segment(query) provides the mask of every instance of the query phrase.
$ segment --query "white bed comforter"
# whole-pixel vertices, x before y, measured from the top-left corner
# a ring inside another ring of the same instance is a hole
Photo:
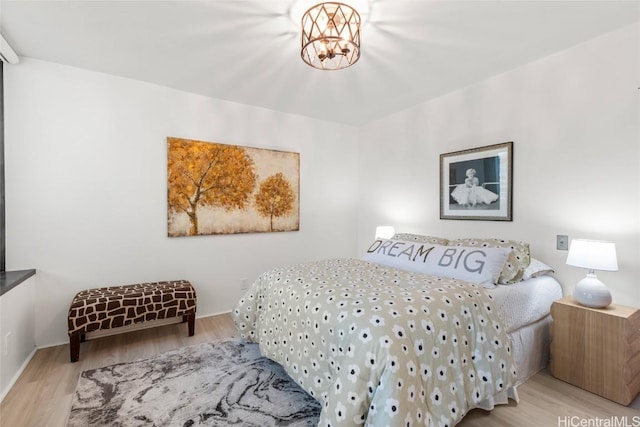
[[[282,267],[262,274],[240,301],[232,314],[242,338],[259,343],[262,354],[282,364],[290,376],[322,404],[319,426],[453,426],[472,408],[481,406],[501,392],[510,391],[515,381],[515,368],[508,340],[491,299],[482,288],[457,280],[407,272],[354,259],[338,259]]]

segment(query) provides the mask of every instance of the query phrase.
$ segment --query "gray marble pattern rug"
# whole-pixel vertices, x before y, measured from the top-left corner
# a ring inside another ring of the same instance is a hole
[[[293,381],[278,364],[261,356],[257,345],[236,339],[195,345],[168,352],[152,358],[89,370],[82,372],[73,398],[68,424],[72,427],[101,426],[259,426],[317,426],[321,406]]]

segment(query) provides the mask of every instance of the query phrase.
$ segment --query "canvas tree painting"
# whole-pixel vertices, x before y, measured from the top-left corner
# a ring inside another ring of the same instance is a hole
[[[299,153],[261,149],[168,137],[167,141],[168,147],[167,177],[168,183],[168,236],[186,236],[256,232],[292,231],[299,230]]]

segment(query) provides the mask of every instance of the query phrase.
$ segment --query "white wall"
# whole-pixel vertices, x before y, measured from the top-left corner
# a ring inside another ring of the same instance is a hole
[[[611,290],[616,303],[640,306],[640,183],[640,26],[635,24],[480,83],[363,126],[360,138],[360,180],[362,184],[359,202],[359,252],[363,251],[372,240],[375,226],[381,224],[395,225],[396,230],[448,237],[498,237],[529,242],[534,256],[555,267],[566,294],[587,271],[565,265],[567,252],[555,250],[555,235],[566,234],[571,238],[587,238],[611,240],[617,244],[619,271],[598,273]],[[514,141],[514,222],[439,220],[439,154],[507,141]]]
[[[198,293],[198,316],[230,311],[241,295],[240,284],[242,277],[252,282],[264,269],[293,262],[326,257],[353,256],[356,252],[356,227],[357,177],[352,167],[357,163],[357,128],[222,101],[135,81],[26,58],[18,65],[5,67],[7,269],[37,268],[36,336],[38,347],[67,342],[66,317],[69,303],[77,291],[91,287],[183,278],[192,281]],[[167,238],[166,218],[166,136],[300,152],[301,178],[300,232],[295,232]]]
[[[529,241],[533,255],[554,266],[567,293],[585,272],[563,264],[567,253],[555,250],[555,234],[613,240],[617,243],[620,272],[599,274],[612,290],[615,301],[640,307],[640,289],[635,280],[640,274],[640,214],[639,28],[636,24],[459,91],[369,124],[360,129],[222,101],[135,81],[29,59],[5,68],[7,264],[8,269],[37,268],[36,340],[38,347],[66,342],[66,314],[70,300],[78,290],[103,285],[182,278],[191,279],[198,291],[200,316],[230,310],[240,296],[240,278],[252,279],[269,267],[311,259],[357,255],[370,243],[376,224],[392,224],[399,230],[448,236],[492,236]],[[301,152],[301,228],[300,232],[166,238],[166,136]],[[439,220],[439,154],[506,141],[514,141],[514,222]]]
[[[36,350],[35,331],[35,296],[36,276],[32,276],[4,294],[0,298],[0,337],[2,338],[0,358],[0,401],[4,398]]]

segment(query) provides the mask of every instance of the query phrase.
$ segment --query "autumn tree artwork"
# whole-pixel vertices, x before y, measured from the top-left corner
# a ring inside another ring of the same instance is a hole
[[[167,175],[168,183],[168,236],[186,236],[256,232],[294,231],[299,229],[299,153],[262,149],[168,137],[167,141],[168,147]]]
[[[269,177],[261,183],[258,193],[255,196],[255,203],[258,213],[270,220],[270,231],[273,231],[273,224],[274,218],[278,218],[286,215],[292,212],[295,199],[295,194],[288,181],[281,172],[279,172]]]

